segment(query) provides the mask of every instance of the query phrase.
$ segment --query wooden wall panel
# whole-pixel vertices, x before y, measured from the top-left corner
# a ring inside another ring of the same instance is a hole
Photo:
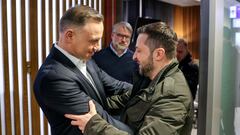
[[[58,35],[59,31],[59,17],[60,19],[59,14],[59,0],[56,0],[56,40],[60,39],[59,38],[59,33]]]
[[[1,24],[2,22],[2,26],[3,44],[3,54],[4,70],[3,68],[4,74],[4,83],[5,89],[4,96],[5,100],[4,98],[5,104],[4,102],[5,110],[5,124],[6,128],[5,130],[7,135],[11,135],[12,134],[11,125],[11,119],[10,96],[10,92],[9,75],[9,71],[8,50],[8,37],[7,22],[7,18],[3,18]],[[7,15],[7,5],[6,0],[2,0],[2,17],[6,17]]]
[[[46,18],[45,13],[45,0],[42,0],[42,28],[45,28],[43,29],[42,30],[42,60],[43,62],[46,58],[46,33],[45,35],[46,31],[45,29],[46,25],[45,22],[46,24],[45,16]],[[44,117],[44,126],[43,124],[44,128],[44,135],[48,135],[48,122],[45,116]]]
[[[28,68],[26,60],[26,23],[25,18],[26,20],[25,11],[25,0],[21,0],[21,32],[22,37],[21,38],[22,56],[22,79],[23,101],[23,110],[24,128],[24,135],[29,135],[29,121],[28,112],[29,114],[28,107],[28,98],[27,81],[27,76]]]
[[[116,20],[115,19],[116,13],[115,9],[116,11],[116,1],[109,0],[105,0],[104,3],[104,13],[103,13],[105,21],[104,19],[104,41],[103,48],[108,46],[110,44],[111,40],[112,27]]]
[[[63,10],[61,11],[63,11],[62,15],[66,10],[66,0],[63,0]]]
[[[96,10],[99,11],[99,4],[100,4],[99,0],[96,1],[97,4],[95,5],[97,5]],[[104,5],[104,7],[105,7],[105,6]]]
[[[72,6],[72,1],[74,0],[69,0],[69,7],[67,9],[71,8]]]
[[[200,8],[199,6],[197,7],[193,7],[192,9],[192,13],[196,13],[192,15],[192,20],[194,20],[196,21],[193,21],[192,28],[192,43],[191,41],[190,46],[192,46],[193,57],[199,59],[200,53]]]
[[[179,38],[184,38],[188,43],[188,47],[193,56],[193,58],[198,59],[199,59],[199,54],[200,36],[200,8],[199,6],[185,7],[180,7],[176,6],[174,10],[174,29],[178,35]]]
[[[84,4],[83,3],[83,0],[80,0],[80,5]]]
[[[46,15],[45,8],[45,0],[42,0],[41,5],[42,3],[42,14],[41,18],[42,22],[41,21],[42,29],[42,61],[44,61],[46,57],[46,21],[45,17],[46,19],[45,13]]]
[[[75,0],[75,5],[78,5],[78,0]]]
[[[30,71],[30,75],[31,97],[31,103],[32,121],[32,134],[35,135],[39,135],[40,133],[40,112],[39,107],[34,96],[33,89],[33,84],[38,68],[38,35],[37,30],[38,32],[37,25],[37,1],[31,0],[29,1],[30,9],[30,25],[31,23],[30,32],[30,67],[31,67]]]
[[[174,29],[178,36],[179,37],[183,37],[183,8],[181,7],[176,6],[175,8],[174,15]]]
[[[18,72],[18,66],[17,49],[17,37],[16,20],[16,0],[12,0],[11,2],[11,6],[13,7],[11,10],[12,30],[11,34],[12,38],[12,53],[13,63],[12,61],[13,67],[13,79],[14,79],[13,83],[13,87],[14,105],[14,120],[15,134],[20,134],[20,116],[19,99],[19,95]]]
[[[46,21],[45,17],[46,19],[45,13],[46,15],[45,8],[45,4],[46,4],[45,0],[42,0],[41,5],[42,3],[42,14],[41,18],[42,22],[41,21],[42,27],[42,60],[43,62],[46,58]],[[44,135],[48,135],[48,122],[45,116],[44,115],[43,125],[44,123],[43,127],[44,125]]]
[[[53,8],[52,3],[53,3],[52,0],[49,0],[49,45],[48,43],[49,47],[50,48],[51,48],[53,43],[53,11],[51,10],[53,10],[52,6]]]
[[[38,62],[38,47],[41,46],[41,51],[42,57],[40,58],[43,62],[46,58],[47,52],[46,48],[51,48],[53,43],[53,0],[45,1],[47,0],[41,0],[40,5],[41,3],[41,22],[38,21],[38,1],[34,0],[29,0],[29,7],[25,5],[27,0],[20,0],[20,6],[17,5],[18,0],[12,0],[9,2],[12,6],[10,15],[8,13],[7,4],[7,0],[1,0],[2,3],[0,8],[1,12],[2,20],[1,19],[2,27],[2,31],[0,31],[3,41],[3,55],[3,63],[4,63],[3,67],[4,77],[3,75],[4,85],[4,105],[3,103],[4,109],[5,129],[3,129],[2,117],[0,117],[0,134],[5,131],[6,135],[12,135],[14,129],[14,134],[21,135],[23,130],[23,135],[27,135],[31,134],[36,135],[45,134],[43,135],[48,135],[48,122],[45,116],[42,125],[42,120],[40,116],[40,109],[35,99],[33,91],[33,85],[38,68],[39,67]],[[57,41],[58,39],[58,31],[59,33],[58,25],[60,17],[59,15],[60,1],[56,0],[56,21]],[[107,9],[101,5],[105,2],[97,0],[94,4],[94,0],[88,0],[86,4],[92,6],[92,7],[96,4],[97,11],[102,7],[102,9]],[[62,1],[63,8],[62,12],[64,13],[66,10],[66,0]],[[21,58],[18,58],[18,44],[21,48]],[[19,10],[21,10],[20,14],[22,14],[19,21],[16,12]],[[69,0],[70,8],[73,2],[77,3],[77,0]],[[17,22],[21,23],[20,28],[20,32],[19,34]],[[38,27],[39,22],[41,27],[41,33],[38,32]],[[49,29],[48,37],[46,37],[46,30],[47,26]],[[50,5],[47,7],[50,12],[46,13],[46,4]],[[22,65],[21,69],[17,68],[20,61]],[[9,23],[11,23],[11,32],[8,28]],[[21,39],[21,42],[18,43],[18,35]],[[41,39],[38,39],[38,34],[42,34],[41,35]],[[10,16],[11,22],[8,22],[8,16]],[[10,48],[9,42],[13,43],[12,44],[12,48]],[[42,44],[38,44],[38,40],[41,40]],[[11,105],[14,105],[14,110],[11,109]],[[13,95],[13,101],[9,98]],[[9,55],[11,55],[12,59],[9,59]],[[11,67],[14,71],[10,71]],[[20,82],[19,78],[23,79]],[[20,95],[19,90],[22,90]],[[42,132],[41,127],[44,127]],[[28,42],[30,47],[28,49]],[[12,122],[14,117],[14,124]],[[48,18],[45,17],[49,14]],[[27,26],[28,23],[31,26]],[[21,107],[20,103],[23,103]],[[46,20],[48,22],[46,25]],[[30,78],[27,76],[30,75]],[[10,115],[13,114],[13,117]],[[83,4],[83,0],[81,1]],[[18,83],[22,82],[22,84]],[[45,40],[50,39],[47,41]]]
[[[94,0],[91,0],[91,7],[94,8]]]

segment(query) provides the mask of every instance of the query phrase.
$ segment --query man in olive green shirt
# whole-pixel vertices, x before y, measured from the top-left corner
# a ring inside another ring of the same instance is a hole
[[[138,29],[139,36],[137,40],[136,49],[133,58],[139,65],[139,73],[147,78],[141,78],[136,82],[134,84],[133,90],[129,93],[125,93],[124,95],[114,96],[108,99],[108,105],[112,108],[118,108],[125,107],[121,120],[130,126],[137,135],[191,135],[193,110],[191,94],[185,78],[182,72],[178,68],[178,63],[175,58],[176,54],[176,48],[177,38],[176,34],[172,29],[164,23],[158,22],[152,24],[146,25]],[[108,123],[97,114],[94,104],[90,101],[89,103],[90,107],[89,113],[82,115],[74,115],[68,114],[64,116],[74,120],[70,124],[78,126],[85,135],[128,135],[128,133],[118,129]],[[150,79],[150,83],[146,83],[148,79]],[[144,84],[144,87],[139,86]]]

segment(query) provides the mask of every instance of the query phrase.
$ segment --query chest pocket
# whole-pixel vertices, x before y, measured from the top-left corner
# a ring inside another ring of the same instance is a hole
[[[141,126],[142,125],[145,114],[148,112],[151,102],[147,102],[143,100],[138,97],[135,97],[134,102],[134,104],[132,101],[132,103],[128,108],[126,111],[127,116],[126,117],[127,123],[129,123],[129,124],[134,130],[138,130]]]

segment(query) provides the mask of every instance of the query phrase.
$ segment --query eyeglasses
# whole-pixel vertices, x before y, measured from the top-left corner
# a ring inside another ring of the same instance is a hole
[[[126,40],[130,40],[131,36],[125,35],[120,33],[114,32],[117,36],[121,38],[125,38]]]

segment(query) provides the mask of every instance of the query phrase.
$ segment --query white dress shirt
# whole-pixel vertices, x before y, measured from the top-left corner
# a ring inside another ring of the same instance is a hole
[[[81,72],[88,80],[92,85],[96,90],[95,84],[91,76],[87,71],[86,62],[85,62],[82,60],[77,58],[66,51],[60,47],[56,44],[53,46],[55,47],[61,52],[69,59],[70,59],[70,61],[74,63],[74,64]]]

